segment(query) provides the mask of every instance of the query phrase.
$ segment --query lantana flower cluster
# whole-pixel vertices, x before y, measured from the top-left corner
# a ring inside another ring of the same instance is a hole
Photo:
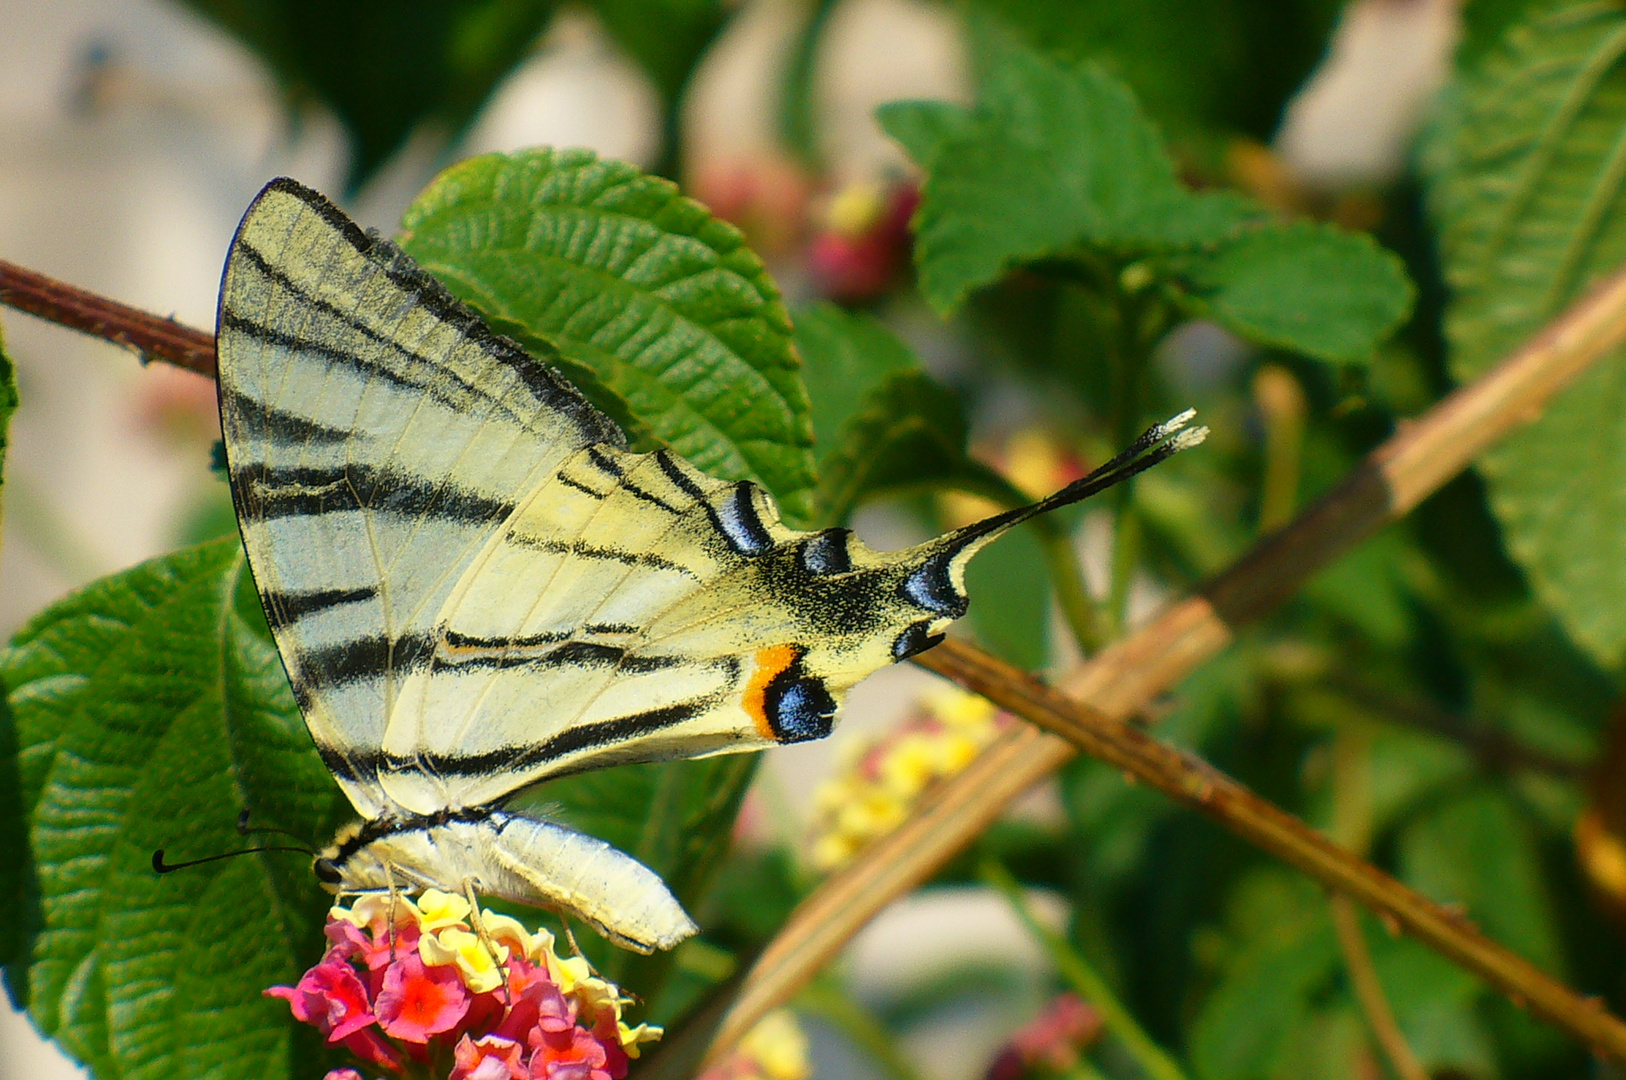
[[[596,976],[584,957],[559,957],[551,932],[528,932],[516,919],[490,912],[477,913],[492,948],[475,932],[470,903],[460,896],[429,889],[417,899],[371,895],[331,910],[324,931],[331,944],[324,958],[293,986],[273,986],[265,994],[287,1000],[296,1019],[319,1029],[330,1044],[342,1045],[374,1071],[427,1080],[620,1080],[642,1044],[660,1037],[660,1028],[623,1023],[625,1000],[616,986]],[[330,1072],[325,1080],[361,1080],[361,1072],[348,1067]]]
[[[840,749],[841,761],[833,777],[823,783],[815,793],[815,811],[809,857],[814,869],[828,873],[845,864],[864,847],[901,824],[918,798],[933,783],[963,770],[1012,721],[983,698],[946,686],[927,695],[913,714],[880,739],[848,742]]]

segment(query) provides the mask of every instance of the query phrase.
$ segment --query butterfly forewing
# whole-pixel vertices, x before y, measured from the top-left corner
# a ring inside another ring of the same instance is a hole
[[[229,254],[219,309],[218,344],[222,422],[233,491],[251,567],[297,697],[324,757],[361,813],[372,817],[383,809],[375,775],[386,723],[402,678],[429,658],[431,628],[462,571],[511,511],[515,500],[583,446],[620,441],[620,432],[543,366],[491,332],[388,243],[369,237],[315,193],[281,180],[268,186],[246,214]]]

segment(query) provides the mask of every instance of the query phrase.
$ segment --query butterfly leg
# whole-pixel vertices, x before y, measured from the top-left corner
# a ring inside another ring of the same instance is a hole
[[[558,916],[573,955],[578,958],[583,959],[587,964],[590,973],[596,976],[600,974],[581,950],[573,932],[570,920],[563,912],[557,912]]]
[[[387,916],[387,924],[390,955],[392,962],[397,958],[396,927],[398,899],[400,895],[395,883],[395,871],[392,863],[385,859],[384,866],[390,901]]]
[[[470,905],[470,922],[479,940],[493,962],[503,974],[503,984],[506,997],[509,978],[509,972],[504,960],[497,951],[498,947],[486,929],[472,879],[465,878],[462,884],[465,896]]]

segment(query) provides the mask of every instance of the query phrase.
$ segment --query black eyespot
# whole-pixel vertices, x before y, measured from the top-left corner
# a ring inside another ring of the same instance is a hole
[[[322,884],[337,885],[342,879],[341,873],[335,862],[328,858],[318,858],[315,862],[313,868],[315,875]]]
[[[934,613],[957,619],[965,614],[968,604],[967,598],[955,588],[950,575],[952,560],[951,555],[943,554],[930,559],[908,575],[899,587],[904,597],[918,606]]]
[[[773,540],[757,511],[754,500],[753,485],[743,481],[736,484],[730,497],[717,507],[715,521],[729,544],[738,554],[749,557],[762,554],[774,548]]]
[[[909,625],[898,637],[891,648],[894,661],[900,662],[929,649],[941,642],[944,638],[943,634],[929,634],[930,623],[924,621]]]
[[[825,576],[849,573],[853,568],[848,547],[849,530],[842,528],[831,528],[808,539],[801,547],[801,561],[805,569],[815,575]]]
[[[786,685],[775,696],[771,686],[768,703],[773,724],[781,742],[791,743],[822,738],[829,734],[833,726],[836,704],[821,680],[815,677],[804,677]]]

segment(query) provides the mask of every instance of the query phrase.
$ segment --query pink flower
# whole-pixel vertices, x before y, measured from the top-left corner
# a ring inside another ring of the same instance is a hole
[[[508,1014],[496,1030],[498,1034],[517,1041],[524,1041],[530,1029],[539,1028],[550,1035],[573,1029],[576,1019],[574,1006],[549,978],[546,968],[535,966],[524,960],[516,958],[509,962],[509,991],[511,998]]]
[[[372,935],[354,923],[340,919],[330,919],[324,928],[324,933],[334,944],[334,950],[342,952],[345,959],[358,959],[371,971],[376,971],[386,966],[391,960],[391,938],[387,931]],[[421,931],[415,923],[406,923],[395,927],[393,955],[400,958],[416,952]]]
[[[328,1043],[338,1043],[376,1021],[370,1007],[366,990],[354,971],[337,950],[331,950],[321,963],[307,971],[295,987],[275,986],[265,991],[265,995],[288,1000],[295,1019],[316,1026],[326,1036]]]
[[[604,1046],[588,1032],[573,1026],[563,1031],[548,1032],[539,1027],[532,1029],[528,1037],[528,1044],[532,1052],[528,1062],[530,1080],[615,1080],[607,1068],[607,1055]]]
[[[454,1050],[455,1064],[448,1080],[528,1080],[526,1071],[520,1062],[523,1047],[518,1043],[500,1036],[488,1035],[474,1042],[465,1034]]]
[[[380,1027],[390,1036],[411,1043],[425,1044],[430,1036],[450,1030],[458,1024],[469,1010],[470,997],[455,968],[449,966],[427,967],[417,955],[411,954],[398,959],[387,969],[376,1005]]]
[[[347,1067],[330,1070],[324,1077],[323,1080],[363,1080],[362,1075],[355,1069]]]

